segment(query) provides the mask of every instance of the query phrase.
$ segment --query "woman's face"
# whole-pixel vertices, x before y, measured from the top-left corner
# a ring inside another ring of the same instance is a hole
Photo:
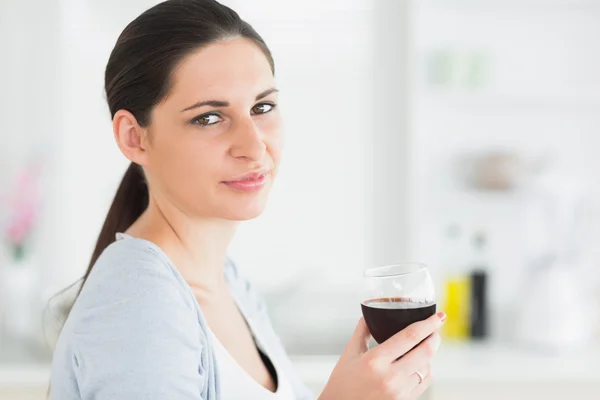
[[[282,122],[278,111],[275,82],[268,60],[258,46],[246,39],[236,38],[207,46],[185,58],[174,71],[172,88],[166,98],[152,112],[147,138],[147,161],[145,168],[152,190],[160,191],[160,197],[165,197],[189,217],[225,219],[238,221],[250,219],[259,215],[263,210],[279,164],[283,141]]]

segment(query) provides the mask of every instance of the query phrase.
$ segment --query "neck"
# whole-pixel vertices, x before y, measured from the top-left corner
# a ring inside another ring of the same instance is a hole
[[[223,294],[224,285],[223,270],[227,255],[227,249],[236,231],[237,222],[210,218],[191,218],[174,205],[166,201],[160,202],[151,197],[148,208],[128,231],[134,236],[149,240],[158,245],[169,257],[178,270],[197,296],[207,298],[213,297],[218,294]]]

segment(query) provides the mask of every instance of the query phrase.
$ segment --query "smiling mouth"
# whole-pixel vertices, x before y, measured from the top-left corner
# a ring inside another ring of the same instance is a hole
[[[263,173],[258,175],[244,178],[237,181],[250,181],[259,180],[265,177],[266,175],[266,173]]]
[[[257,171],[248,173],[244,175],[242,175],[232,180],[228,181],[224,181],[224,183],[241,182],[251,181],[258,180],[262,179],[272,171],[266,169],[262,169]]]
[[[223,184],[235,190],[245,192],[255,192],[259,191],[264,188],[268,181],[269,172],[260,173],[250,174],[249,175],[234,181],[224,181]]]

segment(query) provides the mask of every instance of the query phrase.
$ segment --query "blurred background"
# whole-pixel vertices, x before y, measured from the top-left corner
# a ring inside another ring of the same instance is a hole
[[[285,159],[266,214],[242,226],[231,247],[231,255],[266,298],[274,325],[304,380],[318,392],[323,386],[361,315],[362,272],[365,268],[404,261],[426,262],[436,285],[438,309],[448,312],[443,344],[433,369],[437,381],[428,394],[429,399],[533,399],[596,398],[600,397],[600,187],[600,46],[600,2],[593,0],[303,0],[225,0],[262,35],[274,54],[287,137]],[[103,71],[115,40],[125,25],[157,0],[52,0],[36,1],[0,0],[0,337],[0,399],[43,399],[49,380],[51,351],[70,291],[54,296],[83,275],[108,207],[128,163],[116,147],[103,91]]]

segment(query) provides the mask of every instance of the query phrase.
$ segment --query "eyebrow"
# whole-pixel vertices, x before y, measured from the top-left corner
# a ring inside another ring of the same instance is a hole
[[[228,107],[230,104],[229,102],[220,100],[208,100],[204,101],[200,101],[180,111],[183,112],[196,108],[207,106],[218,108]],[[260,93],[256,96],[255,101],[261,100],[262,99],[273,93],[279,92],[279,90],[275,88],[270,88]]]

